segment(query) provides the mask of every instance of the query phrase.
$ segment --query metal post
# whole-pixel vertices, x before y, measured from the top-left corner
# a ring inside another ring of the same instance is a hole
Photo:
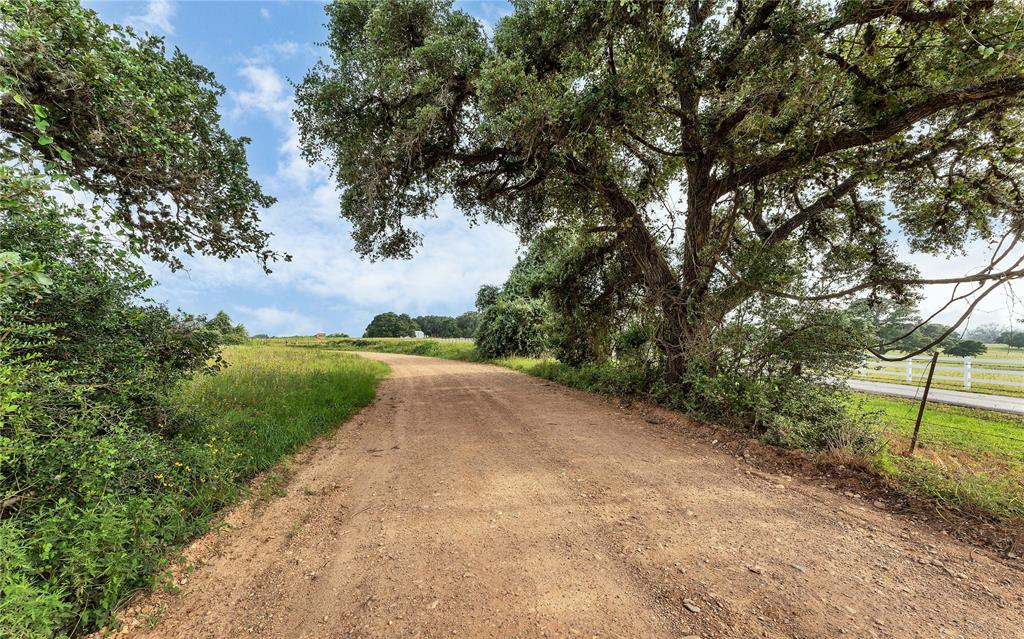
[[[972,380],[971,377],[971,356],[965,356],[963,366],[963,376],[964,380],[963,385],[965,389],[971,389]]]
[[[913,382],[913,356],[907,360],[905,376],[905,380],[908,384]]]
[[[928,374],[925,387],[916,421],[908,455],[912,456],[915,450],[917,444],[919,432],[927,400],[938,356],[937,350],[933,355]]]

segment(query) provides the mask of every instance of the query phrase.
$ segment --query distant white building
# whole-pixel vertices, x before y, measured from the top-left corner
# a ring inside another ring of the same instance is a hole
[[[426,337],[424,332],[420,330],[416,330],[414,333],[414,337],[417,338],[422,338]]]

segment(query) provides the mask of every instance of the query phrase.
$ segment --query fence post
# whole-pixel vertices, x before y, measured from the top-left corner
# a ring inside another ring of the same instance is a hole
[[[964,377],[963,385],[965,389],[971,389],[971,356],[965,356],[963,366],[963,379]]]
[[[919,432],[929,393],[938,356],[938,350],[933,355],[928,374],[919,410],[916,421],[912,439],[908,454],[912,457],[917,444]]]
[[[905,376],[905,381],[908,383],[912,383],[913,379],[913,356],[907,360]]]

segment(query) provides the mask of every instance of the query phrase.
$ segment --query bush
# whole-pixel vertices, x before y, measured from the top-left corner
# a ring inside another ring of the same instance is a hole
[[[960,357],[972,357],[984,354],[987,350],[987,346],[978,340],[968,339],[957,342],[952,346],[944,348],[944,353],[950,355]]]
[[[67,384],[50,363],[27,355],[14,356],[0,344],[0,502],[4,503],[0,544],[0,635],[29,639],[62,636],[73,628],[86,630],[106,624],[118,604],[165,566],[168,550],[207,530],[209,519],[244,488],[248,480],[372,399],[375,383],[387,370],[381,364],[336,353],[321,353],[268,346],[238,347],[228,355],[235,365],[215,376],[202,376],[167,394],[168,426],[156,432],[143,427],[135,415],[95,401],[77,387]]]
[[[538,356],[545,350],[544,326],[548,317],[547,307],[541,301],[522,298],[506,298],[502,297],[483,311],[477,331],[476,346],[480,355],[486,358],[496,358],[514,356]]]

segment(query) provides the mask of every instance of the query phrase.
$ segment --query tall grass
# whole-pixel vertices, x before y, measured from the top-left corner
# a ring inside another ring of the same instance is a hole
[[[428,356],[461,361],[483,361],[472,342],[425,339],[397,338],[299,338],[285,338],[271,342],[311,348],[379,352]]]
[[[183,388],[177,402],[199,417],[200,427],[188,436],[213,434],[229,441],[242,452],[236,463],[239,476],[247,478],[270,467],[284,455],[291,454],[311,438],[339,424],[361,407],[372,401],[377,383],[388,371],[383,364],[343,353],[258,344],[230,347],[224,351],[230,366],[218,375],[198,377]]]

